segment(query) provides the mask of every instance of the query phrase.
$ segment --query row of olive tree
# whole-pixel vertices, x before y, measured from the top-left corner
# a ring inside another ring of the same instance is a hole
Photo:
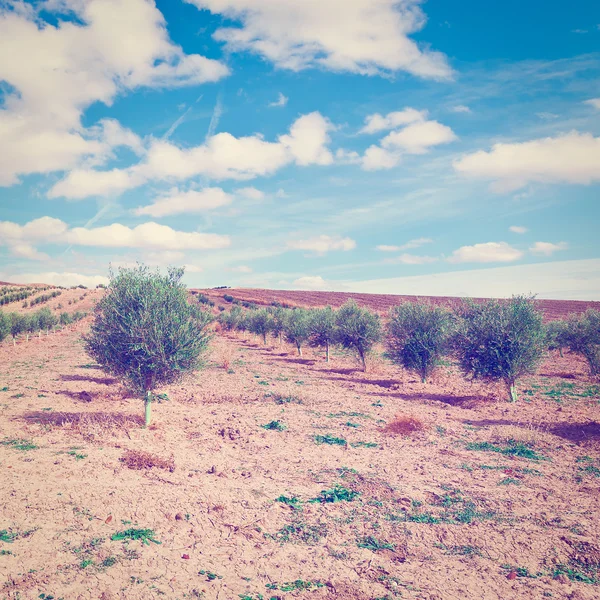
[[[72,313],[64,312],[57,317],[47,306],[33,313],[27,314],[20,314],[15,312],[7,313],[0,311],[0,342],[4,341],[8,336],[12,336],[14,346],[19,335],[26,335],[26,339],[29,340],[29,335],[37,332],[41,335],[44,330],[47,333],[59,326],[64,326],[79,320],[85,316],[85,313],[79,312]]]
[[[456,360],[464,374],[474,379],[504,381],[510,400],[517,400],[516,383],[521,376],[535,372],[547,349],[567,347],[572,351],[580,353],[588,360],[592,375],[599,374],[600,344],[600,312],[591,310],[564,323],[544,325],[541,312],[535,308],[534,297],[516,296],[509,300],[477,302],[466,301],[455,312],[426,302],[408,302],[391,309],[384,329],[378,315],[350,300],[336,311],[329,307],[318,309],[301,309],[264,308],[246,312],[237,306],[218,317],[222,325],[227,330],[249,331],[262,337],[265,344],[269,333],[295,344],[301,356],[304,344],[325,348],[328,361],[330,346],[339,345],[355,352],[366,371],[366,359],[374,344],[384,340],[388,357],[397,364],[417,373],[424,383],[447,356]]]

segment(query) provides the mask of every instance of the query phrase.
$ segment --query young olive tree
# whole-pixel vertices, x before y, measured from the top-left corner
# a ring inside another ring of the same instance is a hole
[[[281,345],[284,332],[285,332],[286,322],[289,312],[290,311],[282,307],[276,307],[269,309],[272,316],[272,325],[271,332],[274,337],[278,339],[280,345]]]
[[[16,345],[16,338],[20,335],[26,331],[26,317],[17,313],[10,313],[10,333],[13,339],[13,346]]]
[[[267,336],[272,328],[273,319],[269,311],[265,307],[252,312],[250,319],[250,331],[255,334],[262,336],[263,344],[267,345]]]
[[[158,386],[174,382],[184,374],[200,367],[202,355],[206,351],[211,336],[207,328],[213,317],[197,305],[188,303],[186,286],[181,282],[184,270],[170,267],[166,275],[153,271],[142,265],[129,269],[120,268],[117,274],[110,272],[110,281],[106,292],[96,305],[90,333],[84,337],[85,349],[106,371],[122,380],[145,401],[145,426],[151,423],[151,404],[154,399],[153,392]]]
[[[10,334],[11,325],[11,321],[10,316],[2,311],[0,311],[0,343]]]
[[[590,373],[594,378],[600,375],[600,311],[592,309],[588,309],[583,315],[573,316],[568,320],[565,335],[564,333],[566,345],[571,351],[583,355],[588,362]]]
[[[309,342],[312,347],[324,347],[326,352],[326,361],[330,362],[330,346],[336,343],[337,330],[336,319],[336,314],[330,305],[321,309],[316,309],[312,311],[310,323],[310,335]]]
[[[382,336],[382,329],[379,316],[365,308],[359,307],[352,298],[339,308],[336,316],[337,334],[337,341],[345,348],[356,352],[362,363],[363,371],[367,371],[366,358],[374,344],[380,341]]]
[[[297,308],[290,310],[285,323],[285,337],[288,342],[296,345],[299,356],[302,356],[302,345],[309,339],[310,333],[311,318],[309,310],[302,308]]]
[[[456,339],[456,346],[462,371],[476,379],[503,381],[507,388],[509,401],[517,401],[516,382],[521,376],[534,373],[544,354],[546,343],[541,313],[535,307],[533,297],[523,296],[514,296],[510,300],[502,301],[492,300],[479,304],[468,302],[463,310],[462,319]]]
[[[45,307],[37,312],[36,314],[40,331],[45,330],[48,335],[49,330],[56,326],[58,322],[58,318],[54,315],[48,307]]]
[[[568,322],[561,320],[553,320],[545,325],[546,344],[547,350],[558,350],[561,357],[563,357],[563,349],[568,347],[569,343],[568,332]]]
[[[403,366],[408,370],[417,372],[424,383],[440,363],[443,356],[448,351],[453,330],[454,318],[448,310],[422,302],[408,302],[390,309],[386,342],[388,354],[392,361]]]

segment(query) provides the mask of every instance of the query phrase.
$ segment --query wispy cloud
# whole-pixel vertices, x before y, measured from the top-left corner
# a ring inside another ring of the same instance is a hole
[[[222,92],[219,92],[216,101],[211,118],[205,139],[207,140],[212,137],[213,137],[218,127],[220,119],[223,113]]]
[[[268,104],[269,107],[285,107],[288,102],[289,98],[284,95],[283,93],[279,92],[278,99],[275,101]]]
[[[196,104],[202,99],[203,95],[200,95],[192,105],[177,119],[173,123],[165,133],[161,139],[168,140],[175,131],[185,120],[188,115],[193,109],[195,104]]]

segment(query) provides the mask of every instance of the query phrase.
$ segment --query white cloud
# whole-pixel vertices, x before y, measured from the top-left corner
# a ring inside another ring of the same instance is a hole
[[[320,276],[304,276],[297,279],[292,282],[292,286],[299,289],[312,290],[322,290],[327,286],[327,282]]]
[[[344,291],[365,292],[369,293],[448,296],[493,297],[500,298],[518,294],[536,293],[538,298],[574,300],[600,300],[600,259],[579,260],[485,268],[423,275],[340,283],[336,286],[331,281],[328,288]]]
[[[408,107],[401,111],[391,112],[384,116],[378,113],[366,116],[364,127],[358,133],[370,134],[386,130],[394,129],[397,127],[420,121],[424,121],[427,117],[429,111],[423,110],[420,111],[416,109]]]
[[[523,226],[510,226],[508,231],[519,234],[523,234],[527,232],[528,232],[528,228],[527,228]]]
[[[391,152],[375,145],[371,145],[365,152],[365,153],[361,160],[361,166],[363,170],[372,171],[392,168],[398,165],[401,160],[401,155],[397,152]]]
[[[421,0],[405,0],[400,3],[396,0],[331,0],[323,1],[301,0],[186,0],[202,9],[221,14],[228,19],[241,22],[241,27],[233,26],[219,28],[214,35],[216,40],[224,42],[230,51],[251,51],[274,63],[278,67],[297,71],[312,67],[371,75],[387,73],[402,70],[427,78],[446,79],[453,75],[445,56],[418,45],[407,36],[424,28],[426,18],[419,6]]]
[[[275,196],[278,198],[286,198],[290,197],[288,195],[283,188],[279,188],[276,193]]]
[[[30,260],[45,260],[50,259],[48,255],[37,250],[32,243],[40,242],[42,243],[59,241],[64,235],[68,229],[66,224],[58,219],[50,217],[43,217],[31,221],[22,226],[12,222],[4,221],[0,221],[0,246],[4,245],[8,247],[9,251],[13,256]]]
[[[288,101],[290,99],[280,92],[279,92],[277,101],[268,104],[269,107],[281,107],[286,106],[286,105]]]
[[[21,252],[32,252],[22,247],[33,242],[52,244],[68,244],[82,246],[138,248],[169,250],[197,250],[223,248],[230,246],[230,236],[215,234],[178,231],[166,226],[151,222],[142,224],[132,228],[116,223],[106,226],[94,228],[79,227],[71,229],[62,221],[49,217],[44,217],[32,221],[23,226],[10,222],[0,222],[0,244],[13,248],[21,246]]]
[[[425,121],[411,124],[400,130],[392,132],[382,139],[381,144],[385,149],[397,149],[407,153],[416,154],[422,154],[427,152],[430,147],[451,142],[458,139],[451,128],[435,121]]]
[[[434,242],[431,238],[426,238],[422,237],[411,240],[404,244],[399,246],[395,245],[380,245],[376,246],[377,250],[385,252],[393,252],[405,250],[414,249],[426,244]]]
[[[421,255],[416,255],[405,253],[396,257],[390,258],[385,259],[384,262],[390,264],[396,264],[415,265],[428,264],[433,263],[438,261],[439,259],[436,257]]]
[[[0,162],[0,185],[13,185],[21,175],[77,168],[86,160],[96,164],[106,159],[113,145],[127,145],[139,151],[139,144],[133,135],[111,121],[89,129],[82,128],[80,119],[84,110],[96,101],[110,105],[118,93],[140,87],[172,87],[216,81],[229,73],[225,64],[197,55],[187,55],[169,40],[164,18],[151,0],[62,0],[58,2],[47,2],[26,10],[11,10],[10,3],[0,7],[0,54],[11,59],[0,61],[0,79],[10,86],[0,113],[0,136],[3,141],[3,153]],[[36,9],[55,13],[46,22]],[[60,18],[68,11],[75,16],[67,21]]]
[[[83,246],[143,248],[178,250],[199,250],[224,248],[230,246],[230,238],[225,235],[178,231],[166,226],[150,222],[131,228],[117,223],[107,226],[92,228],[74,228],[67,233],[66,239],[70,244]]]
[[[248,199],[257,201],[265,199],[265,193],[258,189],[253,187],[246,187],[240,188],[235,190],[236,195],[238,195]]]
[[[91,288],[101,284],[105,285],[109,283],[108,277],[100,275],[90,275],[68,272],[41,272],[37,273],[15,273],[17,274],[5,273],[2,274],[2,279],[15,283],[42,283],[50,285],[67,287],[79,285],[84,285]]]
[[[230,204],[233,199],[231,195],[225,192],[220,188],[205,188],[201,190],[191,190],[184,192],[174,188],[165,195],[155,200],[152,204],[138,208],[133,212],[137,215],[148,215],[157,218],[170,215],[187,213],[185,214],[203,213]]]
[[[533,254],[541,256],[552,256],[555,252],[568,249],[568,244],[564,242],[561,242],[557,244],[546,242],[535,242],[533,246],[528,249]]]
[[[464,105],[457,105],[453,107],[452,106],[451,111],[455,113],[470,113],[472,112],[470,108],[468,106]]]
[[[259,134],[238,138],[226,132],[219,133],[207,139],[203,144],[189,148],[181,148],[166,140],[152,139],[143,161],[133,167],[103,171],[88,169],[73,170],[49,191],[49,197],[65,197],[69,199],[78,199],[99,195],[113,195],[139,186],[149,181],[182,180],[201,175],[211,179],[220,180],[226,179],[245,180],[271,174],[291,163],[307,166],[312,164],[327,165],[334,161],[326,145],[329,141],[329,132],[334,126],[317,111],[300,117],[291,125],[289,134],[281,135],[276,142],[265,141]]]
[[[492,190],[500,193],[514,191],[523,187],[532,182],[543,183],[564,183],[588,185],[600,181],[600,137],[595,137],[590,133],[581,133],[574,131],[564,135],[539,139],[518,143],[496,143],[489,152],[480,150],[454,161],[454,169],[466,177],[489,179],[493,181]]]
[[[348,251],[356,248],[356,242],[350,238],[346,237],[336,236],[321,235],[315,237],[303,240],[292,240],[287,243],[288,248],[296,250],[305,250],[313,252],[318,255],[322,255],[330,251]]]
[[[289,135],[279,136],[280,143],[287,148],[298,165],[308,165],[312,164],[327,165],[333,163],[333,157],[326,146],[330,140],[328,133],[334,126],[318,112],[312,112],[297,119],[291,127]]]
[[[30,260],[40,260],[42,261],[47,260],[50,258],[47,254],[40,252],[34,247],[27,243],[16,243],[13,245],[9,245],[10,254],[18,258],[24,258]]]
[[[464,263],[468,262],[477,263],[510,262],[520,259],[523,255],[523,252],[511,246],[505,242],[489,242],[487,243],[481,243],[470,246],[464,246],[454,251],[447,261],[451,263]]]
[[[584,103],[589,105],[596,109],[600,110],[600,97],[598,98],[594,98],[584,101]]]

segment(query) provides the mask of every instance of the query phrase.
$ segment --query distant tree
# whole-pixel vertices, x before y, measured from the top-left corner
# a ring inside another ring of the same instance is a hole
[[[462,312],[462,321],[455,341],[461,368],[465,373],[479,379],[503,381],[507,388],[509,401],[517,401],[516,381],[524,375],[534,373],[544,355],[546,341],[541,312],[536,309],[533,297],[523,296],[514,296],[511,300],[502,301],[492,300],[481,303],[467,302]]]
[[[600,311],[592,309],[588,309],[583,315],[569,317],[564,335],[564,340],[568,348],[573,352],[581,354],[587,360],[591,374],[594,378],[600,375]]]
[[[38,321],[38,326],[41,332],[43,330],[47,332],[55,326],[58,322],[58,320],[48,307],[44,307],[46,308],[41,309],[36,313],[36,317]]]
[[[338,332],[338,342],[345,348],[356,352],[362,364],[363,371],[367,370],[366,358],[371,351],[374,344],[380,341],[382,336],[382,329],[379,316],[365,308],[359,307],[355,301],[350,298],[338,311],[336,317],[336,321]]]
[[[234,306],[230,311],[226,311],[219,314],[218,321],[226,331],[233,331],[237,330],[237,325],[242,315],[242,311],[240,307]]]
[[[272,316],[272,325],[271,332],[273,336],[279,340],[279,344],[281,344],[283,335],[285,331],[286,324],[286,320],[288,316],[289,310],[283,308],[279,306],[272,308],[268,308]]]
[[[7,314],[0,310],[0,342],[4,341],[5,338],[10,334],[11,324],[11,320],[8,314]]]
[[[266,308],[262,308],[251,312],[249,324],[250,326],[250,331],[256,335],[260,335],[263,340],[263,344],[267,344],[267,334],[272,330],[273,318]]]
[[[454,321],[453,316],[448,310],[433,306],[425,302],[406,302],[390,310],[387,328],[388,334],[386,340],[388,355],[394,362],[403,366],[408,370],[417,372],[424,383],[440,363],[445,353],[449,350]]]
[[[286,340],[296,346],[299,356],[302,356],[302,347],[309,338],[311,321],[310,313],[307,309],[301,308],[294,308],[296,309],[290,310],[285,322],[285,328],[284,332]]]
[[[309,342],[311,346],[325,348],[326,354],[326,361],[330,362],[330,346],[336,343],[337,335],[336,313],[330,305],[324,308],[311,311],[310,330],[310,337]]]
[[[26,331],[27,320],[26,317],[17,313],[10,313],[10,332],[13,339],[13,345],[17,344],[16,343],[16,338],[20,335]]]
[[[550,350],[558,350],[562,358],[563,355],[563,349],[568,347],[568,322],[563,320],[553,320],[545,325],[545,334],[547,349]]]
[[[153,392],[157,386],[172,383],[188,372],[198,369],[201,365],[201,359],[208,346],[211,336],[207,328],[213,317],[207,312],[202,311],[198,304],[188,304],[186,286],[181,281],[185,269],[170,268],[165,276],[142,265],[130,269],[119,269],[118,274],[110,273],[110,281],[106,292],[96,305],[90,333],[84,337],[85,348],[89,355],[111,374],[121,379],[144,400],[146,427],[151,423],[151,404],[154,399]]]

